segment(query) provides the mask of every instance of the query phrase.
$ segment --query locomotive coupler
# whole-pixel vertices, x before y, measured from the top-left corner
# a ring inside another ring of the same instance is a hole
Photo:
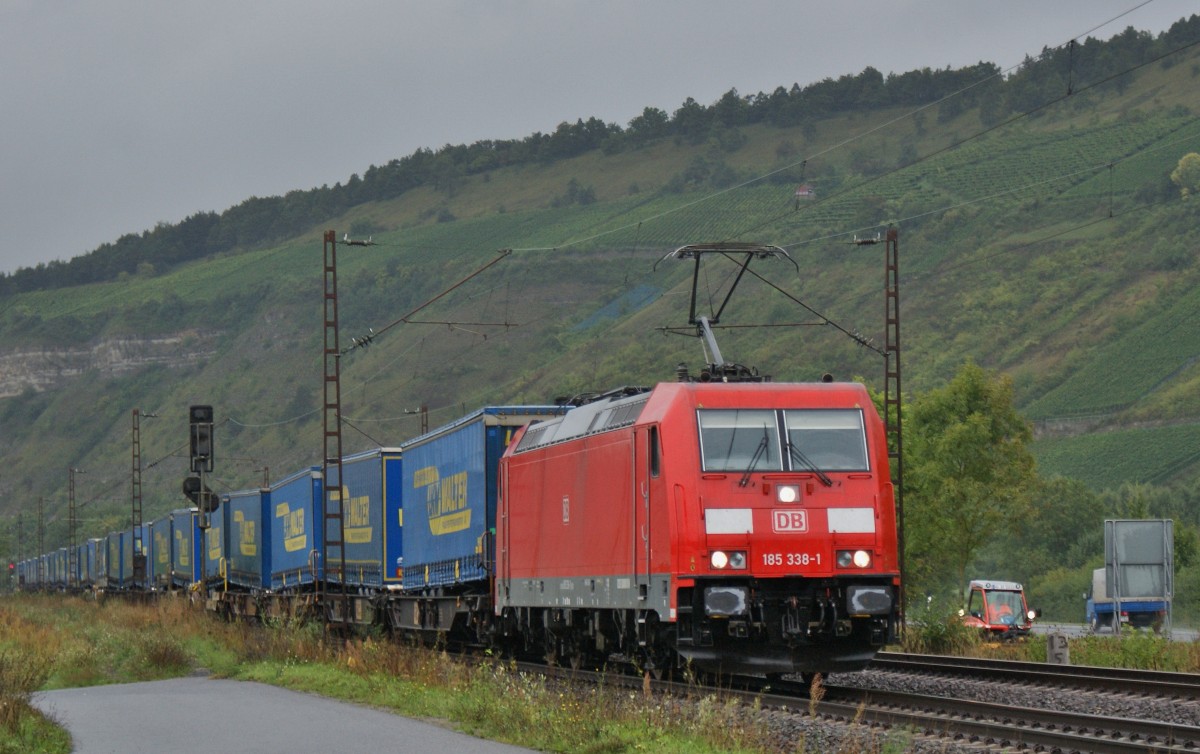
[[[785,600],[781,614],[781,631],[784,637],[792,638],[801,636],[804,632],[803,626],[804,622],[802,617],[798,599],[794,596]]]

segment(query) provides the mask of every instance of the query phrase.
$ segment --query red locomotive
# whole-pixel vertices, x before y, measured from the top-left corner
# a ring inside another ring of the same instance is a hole
[[[856,670],[865,666],[895,628],[899,579],[895,518],[884,428],[865,387],[849,383],[686,382],[619,391],[528,428],[516,437],[501,461],[495,609],[505,630],[543,644],[548,655],[579,665],[617,653],[659,670],[680,659],[706,670],[773,674]]]

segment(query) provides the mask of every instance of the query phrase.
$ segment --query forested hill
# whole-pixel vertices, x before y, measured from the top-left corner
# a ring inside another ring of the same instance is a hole
[[[64,544],[71,468],[83,536],[119,529],[130,517],[132,411],[139,408],[144,518],[151,519],[183,504],[189,404],[215,407],[217,467],[208,482],[218,493],[251,488],[322,461],[323,230],[371,245],[338,245],[344,452],[398,444],[484,405],[513,404],[674,379],[676,365],[702,363],[702,344],[671,332],[687,323],[691,267],[663,257],[682,244],[727,240],[778,244],[792,260],[756,260],[722,315],[721,350],[727,358],[783,380],[814,380],[826,372],[882,390],[885,300],[883,246],[863,243],[894,227],[899,235],[902,364],[906,405],[950,382],[968,360],[1010,381],[1017,410],[1035,425],[1038,472],[1071,477],[1047,505],[1063,516],[1034,534],[1067,529],[1094,494],[1121,500],[1088,515],[1173,515],[1179,531],[1200,529],[1200,385],[1200,255],[1196,238],[1200,181],[1200,22],[1199,15],[1158,36],[1133,31],[1047,52],[1010,72],[985,63],[958,71],[924,70],[885,76],[874,70],[747,97],[732,91],[710,105],[687,100],[672,114],[650,107],[624,127],[584,119],[526,139],[420,150],[337,185],[262,198],[120,239],[78,259],[19,271],[0,280],[0,517],[23,516],[28,537],[42,500],[47,550]],[[1083,578],[1096,551],[1090,524],[1070,543],[1023,537],[1019,558],[1007,547],[995,559],[1020,579],[1069,563]],[[701,279],[703,306],[718,308],[737,268],[717,263]],[[1079,597],[1074,580],[1055,577],[1064,604]]]
[[[1130,28],[1105,42],[1091,37],[1081,44],[1044,50],[1036,59],[1028,57],[1016,71],[1005,72],[987,61],[956,70],[928,68],[885,76],[870,66],[860,73],[746,96],[733,89],[709,106],[688,98],[673,114],[649,106],[625,127],[594,118],[561,123],[552,134],[535,133],[520,140],[489,140],[417,152],[351,176],[344,184],[294,191],[280,197],[252,197],[221,213],[199,212],[176,224],[163,224],[139,234],[132,233],[67,262],[55,261],[0,276],[0,293],[26,292],[102,282],[150,268],[160,273],[184,263],[240,248],[246,249],[284,241],[363,204],[393,199],[422,186],[451,194],[467,178],[507,167],[549,164],[595,151],[610,155],[636,150],[664,139],[697,146],[715,138],[722,146],[738,138],[737,129],[760,124],[782,129],[801,127],[806,138],[812,137],[821,121],[849,113],[868,113],[888,108],[917,109],[936,105],[928,119],[941,125],[974,108],[983,127],[994,127],[1015,116],[1051,106],[1078,92],[1122,92],[1132,85],[1136,68],[1156,63],[1166,67],[1180,59],[1179,51],[1200,40],[1200,16],[1191,16],[1156,36]],[[364,233],[386,229],[365,224],[355,229]],[[774,180],[799,178],[797,171],[787,171]],[[898,156],[909,163],[919,155],[909,151]],[[454,219],[441,213],[437,220]]]

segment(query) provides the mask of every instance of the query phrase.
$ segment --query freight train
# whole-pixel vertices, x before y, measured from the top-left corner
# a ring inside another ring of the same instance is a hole
[[[110,591],[190,589],[212,609],[231,616],[314,616],[338,625],[370,624],[427,642],[483,647],[514,656],[536,656],[577,667],[622,662],[660,675],[685,665],[708,673],[809,674],[862,669],[897,630],[900,580],[895,509],[885,428],[866,389],[858,383],[778,383],[716,358],[694,377],[681,365],[673,382],[621,389],[548,405],[484,407],[419,437],[341,459],[337,479],[326,480],[320,467],[306,468],[268,486],[225,494],[203,530],[196,509],[180,509],[145,526],[141,537],[119,531],[80,546],[74,559],[63,550],[18,564],[23,588],[83,588]],[[341,514],[338,530],[330,533],[324,507],[335,499]],[[132,573],[134,539],[145,549],[146,573]]]
[[[64,549],[17,564],[23,588],[84,588],[110,592],[188,588],[203,594],[210,608],[230,615],[283,617],[321,608],[328,620],[375,624],[435,641],[487,646],[579,666],[623,659],[658,672],[686,662],[701,669],[772,674],[826,672],[862,668],[895,630],[899,581],[894,510],[884,429],[865,387],[850,383],[703,382],[689,379],[648,388],[625,388],[570,405],[486,407],[393,448],[379,448],[343,459],[339,498],[346,502],[345,569],[321,562],[323,483],[320,467],[307,468],[266,487],[226,494],[204,531],[196,509],[181,509],[143,526],[146,574],[132,574],[132,531],[114,532],[80,546],[73,560]]]

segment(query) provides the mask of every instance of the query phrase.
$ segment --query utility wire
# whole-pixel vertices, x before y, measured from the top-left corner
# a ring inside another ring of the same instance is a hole
[[[466,277],[410,311],[406,314],[386,325],[378,331],[372,331],[369,335],[352,339],[353,345],[342,350],[339,355],[344,355],[350,351],[370,345],[374,338],[392,328],[402,323],[407,323],[411,317],[460,287],[513,253],[511,249],[503,249],[497,252],[497,257],[476,270]]]
[[[805,205],[808,210],[839,197],[858,191],[879,181],[980,138],[999,129],[1006,127],[1062,102],[1071,97],[1101,86],[1146,66],[1158,62],[1167,57],[1200,44],[1200,40],[1196,40],[1152,59],[1138,64],[1120,72],[1082,87],[1073,93],[1069,92],[977,132],[958,141],[933,151],[906,164],[872,177],[841,191]],[[789,210],[747,227],[732,237],[739,237],[777,222],[794,213]]]
[[[1099,172],[1128,161],[1160,150],[1167,149],[1199,139],[1200,133],[1165,142],[1161,142],[1152,146],[1106,162],[999,191],[986,195],[895,219],[894,224],[901,224],[999,198],[1007,195],[1025,192],[1031,189],[1069,179],[1086,174]],[[794,248],[798,246],[855,235],[879,228],[879,223],[855,229],[783,244],[785,248]]]

